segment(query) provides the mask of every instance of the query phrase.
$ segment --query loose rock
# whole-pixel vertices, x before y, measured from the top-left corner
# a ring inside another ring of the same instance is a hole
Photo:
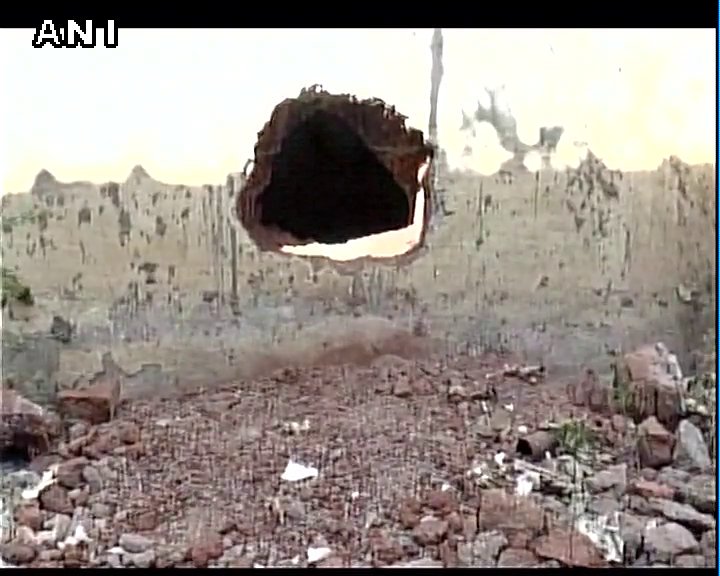
[[[673,567],[678,568],[697,568],[710,567],[714,565],[708,564],[707,560],[701,555],[682,555],[675,558],[673,563]]]
[[[703,557],[706,558],[709,566],[717,566],[717,541],[716,528],[704,533],[700,541],[700,547]]]
[[[558,561],[565,566],[574,567],[601,567],[606,565],[601,553],[595,545],[587,536],[576,531],[554,529],[549,534],[539,537],[535,545],[535,552],[539,557]]]
[[[223,540],[221,535],[214,533],[209,533],[193,545],[190,552],[191,560],[196,568],[206,567],[209,561],[216,560],[221,557],[224,551]]]
[[[0,451],[12,450],[18,453],[32,454],[44,452],[50,449],[51,442],[61,434],[61,425],[59,420],[38,405],[28,400],[13,390],[5,388],[0,388]]]
[[[148,538],[142,535],[134,533],[126,533],[121,535],[118,542],[120,547],[121,547],[128,552],[138,554],[146,551],[152,546],[153,542]]]
[[[544,521],[544,511],[537,501],[526,497],[520,497],[507,493],[501,489],[490,489],[481,491],[480,511],[478,529],[484,531],[499,529],[508,534],[515,532],[526,532],[532,538],[543,529]]]
[[[103,483],[102,478],[100,474],[96,468],[92,466],[87,466],[82,470],[82,475],[83,479],[87,484],[91,494],[99,493],[102,489]]]
[[[500,553],[508,544],[508,540],[502,532],[498,531],[490,531],[488,532],[482,532],[476,535],[472,542],[459,544],[458,547],[458,560],[461,566],[468,567],[496,567]]]
[[[72,518],[66,514],[57,514],[46,522],[46,526],[53,530],[53,541],[58,542],[63,541],[70,533],[72,522]]]
[[[645,346],[624,356],[616,368],[616,389],[621,391],[624,398],[624,407],[637,421],[655,416],[659,422],[672,430],[675,429],[683,413],[683,393],[682,376],[677,360],[661,342],[655,345]]]
[[[640,496],[646,498],[673,499],[675,492],[673,488],[657,482],[645,480],[634,480],[629,487],[629,492]]]
[[[109,377],[102,382],[83,389],[73,389],[60,391],[57,396],[58,410],[64,418],[84,420],[94,424],[100,424],[112,420],[120,398],[120,380],[115,377]]]
[[[148,510],[138,514],[131,518],[131,521],[135,529],[142,532],[154,530],[157,526],[159,521],[157,513],[153,510]]]
[[[33,561],[36,556],[36,551],[32,546],[14,541],[6,544],[0,545],[0,557],[11,564],[16,565],[20,565],[27,564]]]
[[[155,562],[155,554],[154,550],[150,549],[140,553],[132,553],[126,554],[123,558],[123,564],[127,560],[128,564],[137,568],[149,568],[153,566]]]
[[[438,544],[444,539],[448,531],[448,522],[432,517],[427,517],[422,519],[413,531],[413,536],[416,542],[423,546]]]
[[[705,472],[709,471],[713,468],[708,449],[703,437],[702,433],[693,423],[688,420],[683,420],[679,425],[676,433],[677,439],[673,456],[675,466],[689,470]]]
[[[691,532],[679,524],[671,522],[658,526],[652,527],[646,530],[645,535],[645,549],[651,552],[657,560],[667,562],[682,554],[693,554],[699,552],[699,544]]]
[[[673,458],[674,436],[654,417],[649,417],[640,424],[638,428],[638,441],[637,445],[639,462],[642,467],[658,468],[670,464]]]
[[[692,530],[703,532],[715,528],[716,523],[714,517],[699,512],[689,505],[667,500],[651,498],[648,502],[652,510],[670,520],[686,526]]]
[[[501,552],[497,565],[497,566],[503,568],[536,567],[541,563],[535,554],[528,549],[509,548]]]
[[[18,524],[27,526],[36,532],[41,529],[43,524],[42,515],[39,506],[35,503],[27,504],[17,506],[14,511],[15,520]]]
[[[81,485],[83,480],[82,475],[83,470],[88,463],[87,457],[76,457],[61,463],[58,467],[56,476],[58,484],[69,489],[74,489]]]
[[[129,422],[120,422],[118,428],[118,437],[121,442],[128,445],[134,444],[140,441],[140,429],[135,423]]]
[[[72,504],[68,495],[68,491],[57,484],[54,484],[44,489],[40,494],[39,498],[42,508],[51,512],[62,514],[72,514],[74,509]]]
[[[621,495],[625,492],[627,483],[627,464],[619,464],[621,465],[612,466],[594,475],[586,480],[586,485],[591,492],[603,492],[612,489],[617,495]]]

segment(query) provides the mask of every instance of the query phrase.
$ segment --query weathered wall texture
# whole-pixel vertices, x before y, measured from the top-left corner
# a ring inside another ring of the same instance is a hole
[[[683,354],[700,344],[714,317],[715,241],[715,179],[713,166],[689,168],[674,160],[649,173],[613,173],[591,160],[575,172],[513,173],[489,177],[440,171],[439,182],[450,215],[435,218],[426,248],[412,263],[402,266],[369,263],[355,273],[337,270],[332,264],[258,251],[233,216],[233,186],[209,186],[199,190],[159,183],[137,167],[123,184],[58,183],[47,173],[41,173],[31,193],[3,197],[3,265],[16,267],[39,299],[30,309],[14,308],[15,319],[3,316],[3,374],[21,387],[74,386],[101,370],[101,354],[108,350],[129,377],[126,393],[203,385],[276,366],[278,345],[292,361],[331,360],[352,332],[363,332],[368,356],[378,347],[401,354],[408,345],[395,332],[396,328],[429,333],[439,347],[453,351],[505,345],[558,370],[586,365],[607,366],[608,351],[645,340],[663,340]],[[76,324],[74,340],[67,344],[45,339],[54,313]],[[685,288],[696,290],[689,302]]]

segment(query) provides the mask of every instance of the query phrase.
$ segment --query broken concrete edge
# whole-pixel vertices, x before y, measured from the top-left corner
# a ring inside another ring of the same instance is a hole
[[[339,266],[340,270],[348,267],[350,272],[368,262],[380,262],[401,265],[416,257],[425,243],[432,213],[433,191],[432,173],[435,147],[426,141],[422,131],[405,126],[406,117],[396,111],[394,107],[377,98],[360,100],[349,94],[331,94],[315,86],[308,89],[303,89],[297,98],[286,98],[274,108],[270,119],[259,133],[252,162],[248,162],[252,167],[236,197],[236,214],[239,222],[260,250],[281,253],[280,249],[285,245],[298,246],[308,244],[313,240],[302,241],[287,232],[261,224],[261,207],[257,198],[271,181],[271,158],[280,150],[283,138],[292,131],[304,117],[302,109],[308,106],[330,110],[344,118],[343,111],[360,108],[376,110],[381,109],[384,118],[393,132],[383,139],[402,141],[413,152],[404,154],[404,159],[412,158],[414,167],[398,181],[407,196],[411,214],[414,214],[417,193],[422,186],[424,201],[422,231],[418,243],[402,255],[386,258],[363,257],[350,261],[350,266]],[[393,165],[383,142],[369,142],[366,134],[357,131],[358,135],[388,169],[397,177],[398,168]],[[427,168],[421,182],[417,181],[418,168],[427,163]],[[312,256],[315,260],[339,263],[327,257]]]

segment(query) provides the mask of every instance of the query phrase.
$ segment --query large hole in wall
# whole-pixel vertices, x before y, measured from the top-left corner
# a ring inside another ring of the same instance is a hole
[[[360,101],[348,95],[332,95],[321,90],[304,90],[298,98],[285,100],[278,105],[258,138],[253,167],[238,198],[238,216],[251,237],[261,249],[308,256],[322,256],[337,260],[352,260],[365,257],[384,258],[406,255],[422,245],[429,215],[430,183],[428,173],[433,151],[425,142],[422,132],[406,127],[402,116],[379,100]]]

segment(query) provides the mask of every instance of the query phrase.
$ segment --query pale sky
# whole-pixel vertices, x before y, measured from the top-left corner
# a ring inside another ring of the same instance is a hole
[[[228,173],[239,171],[251,155],[256,136],[279,101],[297,95],[302,87],[318,83],[330,91],[380,97],[409,117],[408,123],[426,132],[429,112],[430,48],[431,30],[296,29],[270,30],[119,30],[117,49],[32,49],[33,30],[0,30],[2,137],[2,192],[27,191],[40,168],[46,168],[60,180],[124,180],[134,165],[141,163],[156,180],[189,185],[224,182]],[[573,161],[572,141],[583,141],[613,169],[653,169],[671,153],[690,163],[715,162],[715,72],[716,54],[714,30],[514,30],[444,30],[444,75],[439,96],[439,139],[453,165],[492,173],[505,158],[491,129],[477,130],[471,158],[461,157],[469,135],[460,132],[461,110],[473,112],[485,89],[505,86],[504,104],[512,108],[523,140],[535,142],[541,125],[564,125],[562,160]]]

